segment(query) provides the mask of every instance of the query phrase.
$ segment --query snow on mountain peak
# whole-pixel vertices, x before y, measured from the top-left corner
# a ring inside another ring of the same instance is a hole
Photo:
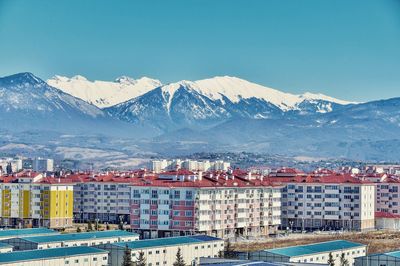
[[[332,102],[343,105],[352,104],[357,104],[357,102],[352,102],[338,99],[319,93],[316,94],[314,93],[307,92],[305,93],[297,96],[305,100],[322,100]]]
[[[84,81],[88,81],[86,77],[80,75],[76,75],[71,78],[73,80]]]
[[[127,76],[120,76],[122,77],[117,77],[119,78],[115,79],[115,82],[129,84],[136,84],[137,82],[138,81],[134,79]]]
[[[107,107],[124,102],[143,94],[161,85],[160,81],[148,78],[141,78],[137,80],[126,76],[118,77],[115,82],[109,81],[91,81],[82,76],[78,75],[71,78],[59,76],[47,80],[48,84],[76,97],[84,100],[101,108]]]

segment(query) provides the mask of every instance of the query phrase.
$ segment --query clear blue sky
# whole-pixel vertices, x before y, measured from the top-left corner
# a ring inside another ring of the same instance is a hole
[[[80,74],[92,79],[112,80],[121,75],[128,75],[134,77],[147,76],[159,79],[164,82],[171,82],[183,79],[194,80],[219,75],[236,76],[288,92],[299,93],[306,91],[319,92],[344,99],[362,101],[400,96],[400,0],[264,0],[142,1],[121,1],[83,0],[47,1],[0,0],[0,77],[17,72],[29,71],[45,79],[57,74],[69,76]]]

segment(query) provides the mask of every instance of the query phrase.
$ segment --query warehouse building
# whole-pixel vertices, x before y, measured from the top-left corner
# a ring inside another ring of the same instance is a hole
[[[27,250],[44,249],[64,247],[83,246],[91,246],[109,243],[124,242],[130,241],[134,241],[139,239],[139,235],[137,234],[121,230],[112,230],[108,231],[101,231],[78,233],[64,234],[45,236],[25,237],[10,239],[3,241],[4,242],[14,246],[14,250]]]
[[[366,256],[367,246],[363,244],[342,240],[333,240],[335,241],[322,242],[313,244],[288,247],[264,250],[250,253],[248,258],[251,260],[259,260],[269,262],[282,262],[322,264],[326,264],[329,258],[329,254],[332,254],[336,266],[340,266],[340,258],[343,253],[350,265],[354,265],[354,258]]]
[[[395,266],[400,265],[400,250],[396,251],[390,252],[385,253],[377,254],[374,254],[357,258],[355,260],[354,266]]]
[[[0,243],[0,253],[5,253],[14,251],[13,250],[13,246],[10,245],[5,243]]]
[[[0,241],[8,239],[22,237],[34,236],[55,235],[60,233],[56,231],[51,229],[45,228],[28,228],[26,229],[8,229],[0,230]]]
[[[130,242],[122,242],[110,244],[99,245],[98,247],[109,251],[109,264],[112,266],[118,266],[122,265],[124,253],[127,247],[130,251],[134,262],[138,260],[139,254],[142,251],[148,265],[156,266],[157,265],[173,265],[176,259],[178,248],[180,248],[182,256],[186,264],[193,265],[198,265],[200,257],[217,257],[224,248],[224,242],[222,239],[203,235],[196,235],[192,236],[174,237],[156,239],[142,240]]]
[[[54,266],[64,265],[77,266],[102,266],[107,265],[108,255],[107,251],[106,251],[91,247],[70,247],[66,248],[57,248],[41,250],[20,251],[8,253],[0,253],[0,265],[15,266],[35,266],[39,265]]]

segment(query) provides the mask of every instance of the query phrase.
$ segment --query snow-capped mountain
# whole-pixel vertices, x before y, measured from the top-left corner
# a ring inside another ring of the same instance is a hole
[[[161,86],[149,92],[125,102],[105,109],[112,115],[124,121],[146,124],[153,123],[156,127],[166,130],[188,127],[207,126],[214,125],[226,120],[235,118],[264,119],[277,118],[294,113],[301,115],[319,113],[327,113],[351,103],[320,94],[307,93],[300,95],[286,93],[237,78],[225,76],[196,81],[182,81]]]
[[[252,151],[276,154],[333,157],[341,157],[365,160],[399,160],[400,110],[400,98],[361,103],[350,103],[319,94],[306,93],[301,95],[288,94],[233,77],[219,77],[197,81],[182,81],[157,87],[123,103],[102,109],[55,88],[30,73],[23,73],[0,78],[0,136],[14,137],[25,143],[32,143],[47,151],[49,145],[57,150],[60,143],[66,147],[74,145],[95,149],[106,146],[113,151],[140,150],[168,153],[189,153],[201,150]],[[1,137],[0,144],[4,141],[6,137]]]
[[[128,128],[132,126],[117,120],[111,117],[105,112],[97,107],[50,86],[42,80],[30,73],[21,73],[1,78],[0,79],[0,129],[5,129],[11,131],[38,130],[63,132],[85,134],[117,134]]]
[[[84,77],[79,75],[70,78],[56,75],[52,78],[47,80],[48,84],[78,98],[79,98],[100,108],[104,108],[121,103],[141,95],[153,89],[162,85],[159,80],[143,77],[139,79],[134,79],[126,76],[122,76],[113,81],[90,81]]]

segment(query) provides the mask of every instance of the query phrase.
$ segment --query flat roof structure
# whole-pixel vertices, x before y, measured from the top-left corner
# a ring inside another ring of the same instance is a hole
[[[94,239],[122,237],[139,236],[138,234],[122,230],[111,230],[107,231],[97,231],[91,232],[73,233],[53,235],[44,236],[22,237],[20,238],[26,241],[37,243],[63,242],[66,241],[74,241]]]
[[[60,233],[56,231],[51,229],[45,228],[28,228],[26,229],[8,229],[0,230],[0,239],[12,238],[28,236],[39,235],[55,235]]]
[[[264,251],[274,254],[284,256],[290,257],[303,256],[318,253],[324,253],[339,250],[359,247],[366,246],[362,244],[349,241],[343,240],[335,240],[333,241],[321,242],[319,243],[304,245],[287,247],[283,248],[269,249]]]
[[[188,244],[213,241],[219,241],[223,239],[204,235],[195,235],[193,236],[171,237],[166,238],[154,239],[143,240],[124,242],[113,243],[112,245],[117,246],[124,248],[128,246],[129,249],[139,249],[157,247],[168,246]]]
[[[20,262],[40,260],[45,260],[54,258],[75,256],[80,255],[86,255],[104,253],[109,253],[103,250],[91,247],[81,246],[79,247],[74,247],[58,248],[38,250],[20,251],[5,253],[0,253],[0,264],[4,264]]]

